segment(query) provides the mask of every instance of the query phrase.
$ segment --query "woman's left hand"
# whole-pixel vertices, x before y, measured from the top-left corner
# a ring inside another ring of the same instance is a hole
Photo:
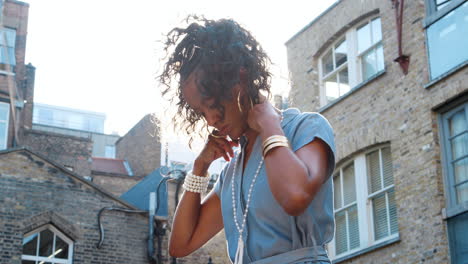
[[[281,116],[271,103],[264,99],[262,103],[256,104],[253,108],[249,110],[248,115],[248,124],[250,128],[260,133],[271,130],[281,129],[280,120],[281,122]]]

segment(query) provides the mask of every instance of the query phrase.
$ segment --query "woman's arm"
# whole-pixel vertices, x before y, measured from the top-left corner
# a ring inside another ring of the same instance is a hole
[[[315,139],[295,152],[288,148],[282,147],[278,147],[269,151],[265,158],[265,164],[269,185],[273,195],[277,201],[288,214],[293,215],[300,215],[307,208],[326,179],[329,166],[333,166],[328,161],[328,155],[331,150],[327,144],[319,138]],[[255,105],[249,114],[249,126],[259,132],[262,141],[273,135],[284,135],[280,122],[280,117],[269,102],[264,103]]]
[[[169,254],[174,257],[183,257],[188,255],[202,246],[223,228],[223,224],[220,200],[217,194],[212,190],[201,203],[201,194],[188,191],[185,191],[175,213],[169,245]],[[220,157],[224,157],[227,160],[234,155],[232,148],[236,143],[228,141],[224,138],[218,138],[210,137],[204,148],[195,161],[192,173],[199,176],[206,175],[208,169],[211,163]]]
[[[321,139],[317,138],[294,153],[290,148],[279,147],[271,150],[265,158],[265,162],[269,185],[274,196],[279,203],[288,214],[293,215],[301,215],[309,205],[325,181],[327,176],[328,165],[328,154],[329,148]]]
[[[223,228],[223,222],[221,212],[220,199],[214,191],[211,191],[201,204],[200,201],[200,194],[185,191],[175,213],[169,245],[169,254],[174,257],[183,257],[188,255],[202,246]]]

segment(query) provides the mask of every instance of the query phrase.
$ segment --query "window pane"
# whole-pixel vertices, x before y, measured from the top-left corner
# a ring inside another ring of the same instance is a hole
[[[338,209],[342,207],[341,192],[341,183],[340,178],[338,173],[333,179],[334,187],[334,205],[335,209]]]
[[[337,82],[337,75],[335,74],[325,81],[325,85],[326,95],[328,101],[332,101],[338,98],[339,96],[339,86]]]
[[[9,47],[7,50],[8,50],[8,54],[9,64],[13,66],[15,66],[16,65],[15,50],[13,47]],[[12,68],[11,70],[13,70]]]
[[[34,264],[37,262],[34,261],[24,260],[23,259],[21,263],[24,264]]]
[[[465,36],[468,36],[468,1],[458,7],[430,26],[427,31],[428,46],[430,63],[431,78],[434,79],[462,63],[468,60],[468,38]]]
[[[6,59],[7,49],[4,47],[6,46],[0,45],[0,63],[4,64],[8,64],[7,57]],[[4,67],[5,69],[5,66]]]
[[[335,54],[336,68],[345,63],[346,63],[347,59],[347,45],[346,40],[341,41],[343,42],[338,43],[335,49]]]
[[[348,74],[348,69],[346,66],[346,68],[340,71],[339,74],[339,82],[340,82],[339,86],[339,90],[340,96],[344,95],[345,94],[350,90]]]
[[[47,229],[40,233],[39,240],[40,241],[39,248],[39,256],[48,257],[53,254],[52,253],[53,245],[53,241],[54,233]]]
[[[468,223],[468,212],[466,212],[451,218],[447,220],[449,239],[450,246],[450,250],[452,261],[452,263],[467,263],[465,262],[468,258],[468,225],[465,223]]]
[[[0,104],[0,122],[2,121],[6,121],[7,117],[8,109],[9,105],[5,104]]]
[[[61,237],[56,236],[56,242],[55,251],[54,253],[56,258],[68,259],[68,244],[60,238]]]
[[[354,163],[350,164],[350,165],[343,169],[343,192],[344,205],[347,205],[355,201],[356,201],[356,195],[355,178]]]
[[[463,110],[461,110],[455,114],[449,119],[449,123],[450,137],[452,137],[458,134],[459,134],[467,129],[467,125],[465,115],[465,111]]]
[[[393,180],[392,161],[390,149],[389,147],[382,148],[383,171],[384,185],[384,187],[387,187],[393,184]]]
[[[6,123],[0,123],[0,150],[5,149],[6,147],[6,143],[5,145],[7,133],[6,128]]]
[[[38,234],[34,234],[23,239],[23,255],[29,255],[36,256],[37,242],[37,240]]]
[[[372,199],[373,201],[373,213],[374,227],[374,231],[375,239],[377,240],[386,237],[388,234],[388,221],[387,216],[386,199],[385,197],[386,193],[383,193]]]
[[[458,161],[454,163],[455,180],[455,184],[468,180],[468,158],[464,158],[464,159]]]
[[[330,50],[323,58],[322,62],[323,66],[323,74],[324,76],[333,71],[334,67],[333,66],[333,57],[332,50]]]
[[[116,154],[115,156],[115,146],[114,146],[109,145],[105,146],[105,157],[110,158],[115,158]]]
[[[347,241],[346,220],[345,211],[341,211],[335,215],[336,227],[336,234],[335,238],[336,248],[336,253],[339,254],[347,251],[348,245]]]
[[[367,49],[371,46],[371,37],[370,26],[371,25],[367,24],[366,25],[362,27],[357,30],[358,40],[358,53],[361,53]]]
[[[457,203],[459,204],[468,201],[468,182],[463,184],[462,184],[456,187],[457,199]]]
[[[436,6],[437,8],[435,9],[439,10],[441,9],[450,3],[451,0],[436,0]]]
[[[356,205],[349,208],[348,211],[349,229],[349,233],[350,249],[358,248],[360,244],[359,233],[359,227],[358,216],[357,205]]]
[[[372,43],[375,44],[382,40],[381,22],[380,18],[376,18],[371,22],[372,32]]]
[[[367,154],[367,167],[370,185],[369,188],[369,193],[373,193],[381,189],[382,188],[382,184],[380,172],[379,150]]]
[[[382,71],[384,68],[385,67],[384,62],[383,46],[382,45],[378,45],[376,49],[376,60],[377,58],[376,72]]]
[[[377,70],[376,49],[372,49],[366,53],[362,56],[362,67],[363,77],[363,81],[367,80],[377,72]]]
[[[394,234],[398,232],[398,227],[397,210],[396,206],[394,190],[392,188],[388,193],[389,206],[390,222],[391,234]]]
[[[4,29],[5,31],[5,36],[7,40],[7,46],[10,47],[14,48],[15,47],[16,35],[16,31],[12,29]]]
[[[467,154],[468,154],[468,133],[466,133],[449,140],[451,141],[452,153],[452,159],[457,159]]]

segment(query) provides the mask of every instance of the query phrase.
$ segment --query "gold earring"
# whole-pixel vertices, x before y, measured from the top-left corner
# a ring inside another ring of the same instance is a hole
[[[215,138],[224,138],[226,137],[215,135],[215,133],[219,132],[215,129],[214,129],[210,132],[210,136],[214,137]]]
[[[240,91],[239,91],[237,99],[238,107],[241,114],[243,112],[242,109],[240,102]]]

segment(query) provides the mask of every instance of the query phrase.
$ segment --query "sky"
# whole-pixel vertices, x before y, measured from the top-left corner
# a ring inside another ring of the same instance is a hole
[[[289,93],[286,47],[284,43],[335,2],[335,0],[247,1],[218,1],[205,0],[201,1],[111,0],[25,0],[29,5],[29,16],[26,55],[26,63],[30,63],[36,67],[35,91],[35,102],[68,107],[97,112],[106,113],[105,133],[117,132],[121,137],[147,113],[159,113],[164,122],[168,122],[162,114],[168,103],[161,98],[159,86],[156,77],[162,65],[162,46],[158,41],[163,40],[163,34],[181,23],[188,14],[201,14],[210,19],[232,18],[251,31],[269,55],[274,65],[271,69],[274,75],[272,86],[273,93],[285,96]]]

